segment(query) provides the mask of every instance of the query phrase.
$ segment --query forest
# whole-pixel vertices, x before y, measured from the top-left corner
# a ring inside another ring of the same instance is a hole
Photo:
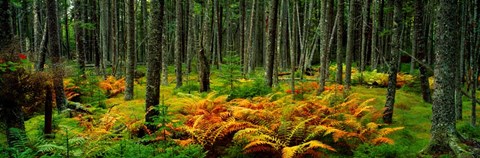
[[[476,0],[0,0],[0,157],[11,158],[205,158],[285,158],[334,157],[378,158],[445,157],[471,158],[480,157],[480,128],[477,121],[480,98],[479,90],[480,46],[480,1]]]

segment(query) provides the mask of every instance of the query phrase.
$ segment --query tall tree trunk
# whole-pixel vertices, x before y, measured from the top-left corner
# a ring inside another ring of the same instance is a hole
[[[138,35],[139,35],[139,43],[138,58],[137,62],[145,62],[146,50],[146,44],[148,40],[146,38],[146,17],[148,17],[146,10],[146,0],[141,0],[141,8],[140,12],[139,27],[140,27]]]
[[[437,14],[437,24],[435,29],[436,38],[435,51],[436,55],[435,66],[435,89],[433,94],[432,119],[431,135],[430,143],[422,150],[421,154],[430,154],[432,155],[440,153],[454,153],[456,157],[472,157],[474,156],[463,148],[460,144],[462,138],[456,129],[455,108],[455,97],[454,99],[455,84],[452,84],[455,79],[454,70],[455,72],[456,55],[457,35],[456,31],[458,28],[457,20],[459,17],[457,14],[457,1],[453,0],[440,0],[439,2]]]
[[[392,123],[392,119],[394,107],[396,91],[397,78],[398,66],[398,61],[401,49],[401,32],[403,28],[403,13],[402,8],[403,4],[402,0],[394,0],[394,20],[393,33],[391,47],[392,47],[390,59],[388,84],[387,93],[387,97],[385,107],[383,114],[383,119],[384,123],[390,124]]]
[[[354,32],[355,26],[355,22],[354,17],[356,17],[355,12],[356,14],[356,4],[354,4],[358,2],[358,0],[351,0],[350,3],[350,15],[348,19],[347,42],[346,59],[345,82],[346,86],[345,87],[346,89],[350,89],[351,83],[352,63],[353,54],[354,48],[355,35]]]
[[[208,92],[210,89],[210,68],[209,63],[205,55],[204,49],[203,48],[198,52],[197,56],[199,63],[199,76],[200,88],[200,92]]]
[[[247,52],[245,46],[245,42],[246,22],[245,24],[246,18],[246,7],[245,0],[240,0],[240,27],[239,25],[240,31],[240,50],[239,52],[241,56],[241,63],[243,67],[242,72],[244,73],[242,73],[244,77],[247,72],[248,69],[246,58],[248,58]]]
[[[134,88],[135,66],[135,33],[135,13],[134,9],[135,1],[133,0],[126,0],[126,27],[127,39],[126,37],[127,50],[126,54],[127,54],[126,58],[127,62],[126,67],[126,87],[124,100],[132,100],[134,96]]]
[[[52,61],[52,67],[54,72],[54,85],[56,100],[56,105],[58,110],[60,111],[66,108],[65,107],[67,102],[66,97],[64,91],[63,79],[64,75],[63,64],[61,63],[60,56],[59,34],[57,17],[57,4],[56,0],[46,0],[47,12],[47,26],[49,37],[49,50]]]
[[[254,25],[258,22],[255,20],[256,14],[254,13],[256,13],[255,9],[257,4],[256,1],[257,0],[253,0],[252,5],[250,17],[249,40],[248,38],[248,42],[247,51],[245,58],[244,66],[246,67],[244,71],[249,74],[253,71],[254,56],[255,56],[254,50],[256,41],[254,41],[255,36],[254,32],[256,31],[254,29],[256,25]]]
[[[342,84],[343,78],[343,57],[345,53],[344,44],[344,39],[343,41],[344,33],[344,11],[345,5],[344,0],[339,0],[338,3],[338,7],[337,12],[338,20],[337,37],[337,41],[336,60],[337,66],[336,77],[336,81],[338,84]]]
[[[68,11],[69,5],[67,4],[69,4],[67,0],[64,0],[64,13],[65,29],[65,41],[66,45],[65,43],[66,51],[65,49],[67,56],[68,59],[72,59],[71,55],[70,54],[70,41],[69,36],[70,38],[69,31],[69,26]]]
[[[40,45],[42,38],[42,26],[40,22],[41,18],[40,11],[40,0],[34,0],[33,3],[33,44],[33,50],[37,58],[37,62],[39,61],[40,51]],[[37,71],[39,70],[37,69],[36,69]]]
[[[267,54],[266,58],[267,56],[266,73],[266,82],[267,86],[272,87],[273,85],[273,78],[274,62],[276,50],[277,25],[278,5],[279,0],[272,0],[271,8],[269,18],[269,30],[268,28],[269,34],[269,41],[267,49],[268,56]]]
[[[368,48],[369,40],[368,42],[369,30],[369,23],[371,0],[366,0],[363,2],[364,6],[362,8],[362,38],[361,49],[360,70],[361,72],[365,71],[367,59],[368,50],[369,46]]]
[[[44,23],[43,32],[43,33],[39,47],[38,61],[37,62],[35,65],[35,70],[38,71],[43,71],[46,59],[47,46],[48,42],[47,35],[47,23]]]
[[[176,81],[176,88],[180,88],[182,85],[182,63],[181,56],[183,53],[182,40],[183,14],[182,16],[183,9],[183,0],[179,0],[177,1],[176,2],[176,21],[175,40],[175,61]]]
[[[372,13],[373,11],[372,18],[372,32],[371,36],[372,36],[371,53],[371,60],[370,58],[371,64],[370,63],[372,71],[377,69],[378,59],[378,44],[379,40],[378,33],[380,29],[379,28],[379,19],[378,21],[379,14],[378,3],[377,1],[379,0],[373,0],[372,3]]]
[[[424,63],[426,62],[425,58],[426,50],[426,35],[427,35],[424,30],[425,25],[424,20],[424,0],[417,0],[415,3],[415,7],[414,28],[414,32],[415,40],[414,49],[418,58],[418,60],[422,61]],[[421,64],[419,64],[421,86],[423,99],[426,102],[430,103],[432,102],[429,85],[427,73],[425,65]]]
[[[222,24],[223,9],[221,6],[219,1],[217,0],[215,0],[216,9],[217,25],[217,40],[216,38],[217,46],[216,44],[217,48],[216,50],[217,54],[217,60],[216,65],[218,70],[220,67],[220,66],[222,59],[222,46],[223,36],[222,38],[223,30],[223,22]]]
[[[48,135],[52,134],[52,112],[53,108],[52,103],[53,102],[52,97],[52,90],[51,92],[52,87],[50,85],[45,87],[46,91],[45,100],[45,105],[44,103],[45,108],[44,121],[44,135]]]
[[[150,34],[150,38],[148,39],[149,45],[150,50],[147,59],[147,75],[146,98],[146,115],[145,117],[149,130],[156,130],[156,125],[148,125],[148,123],[154,123],[154,117],[159,113],[152,109],[153,106],[157,106],[159,104],[160,90],[161,66],[162,51],[162,47],[164,44],[163,38],[164,24],[163,20],[164,18],[164,11],[165,5],[164,0],[154,0],[150,2],[152,3],[151,8],[152,13],[151,15]]]
[[[75,35],[75,40],[77,56],[77,61],[80,71],[81,75],[85,74],[85,58],[84,43],[84,30],[86,29],[81,28],[82,24],[84,23],[82,20],[81,14],[85,7],[82,7],[83,5],[80,0],[75,0],[74,3],[74,17],[75,23],[74,27]]]
[[[10,8],[10,1],[8,0],[0,0],[0,10],[3,10],[1,11],[0,12],[0,30],[3,30],[1,31],[0,32],[0,50],[4,50],[8,47],[9,47],[12,41],[13,34],[12,31],[11,25]]]

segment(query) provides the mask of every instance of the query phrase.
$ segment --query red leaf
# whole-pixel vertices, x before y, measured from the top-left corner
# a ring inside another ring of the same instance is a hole
[[[24,60],[25,59],[28,57],[24,54],[20,53],[18,54],[20,55],[18,55],[20,59]]]

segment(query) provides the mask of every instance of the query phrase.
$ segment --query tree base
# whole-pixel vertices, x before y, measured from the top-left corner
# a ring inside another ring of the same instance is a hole
[[[447,138],[443,139],[447,142],[431,139],[429,144],[423,149],[420,152],[418,156],[421,157],[427,157],[427,155],[433,156],[434,157],[438,157],[442,155],[448,154],[455,157],[466,158],[472,158],[480,156],[480,150],[479,148],[470,146],[471,145],[464,142],[470,141],[470,142],[475,140],[468,140],[463,137],[460,133],[456,132],[448,134],[447,133]]]

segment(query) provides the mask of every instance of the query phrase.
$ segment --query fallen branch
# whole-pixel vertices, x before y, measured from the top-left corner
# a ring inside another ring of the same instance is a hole
[[[466,91],[462,89],[461,91],[463,95],[467,96],[469,99],[473,99],[474,98],[467,93],[469,92],[466,92]],[[480,102],[478,102],[480,99],[480,98],[476,98],[477,102],[477,104],[479,104],[480,106]]]

